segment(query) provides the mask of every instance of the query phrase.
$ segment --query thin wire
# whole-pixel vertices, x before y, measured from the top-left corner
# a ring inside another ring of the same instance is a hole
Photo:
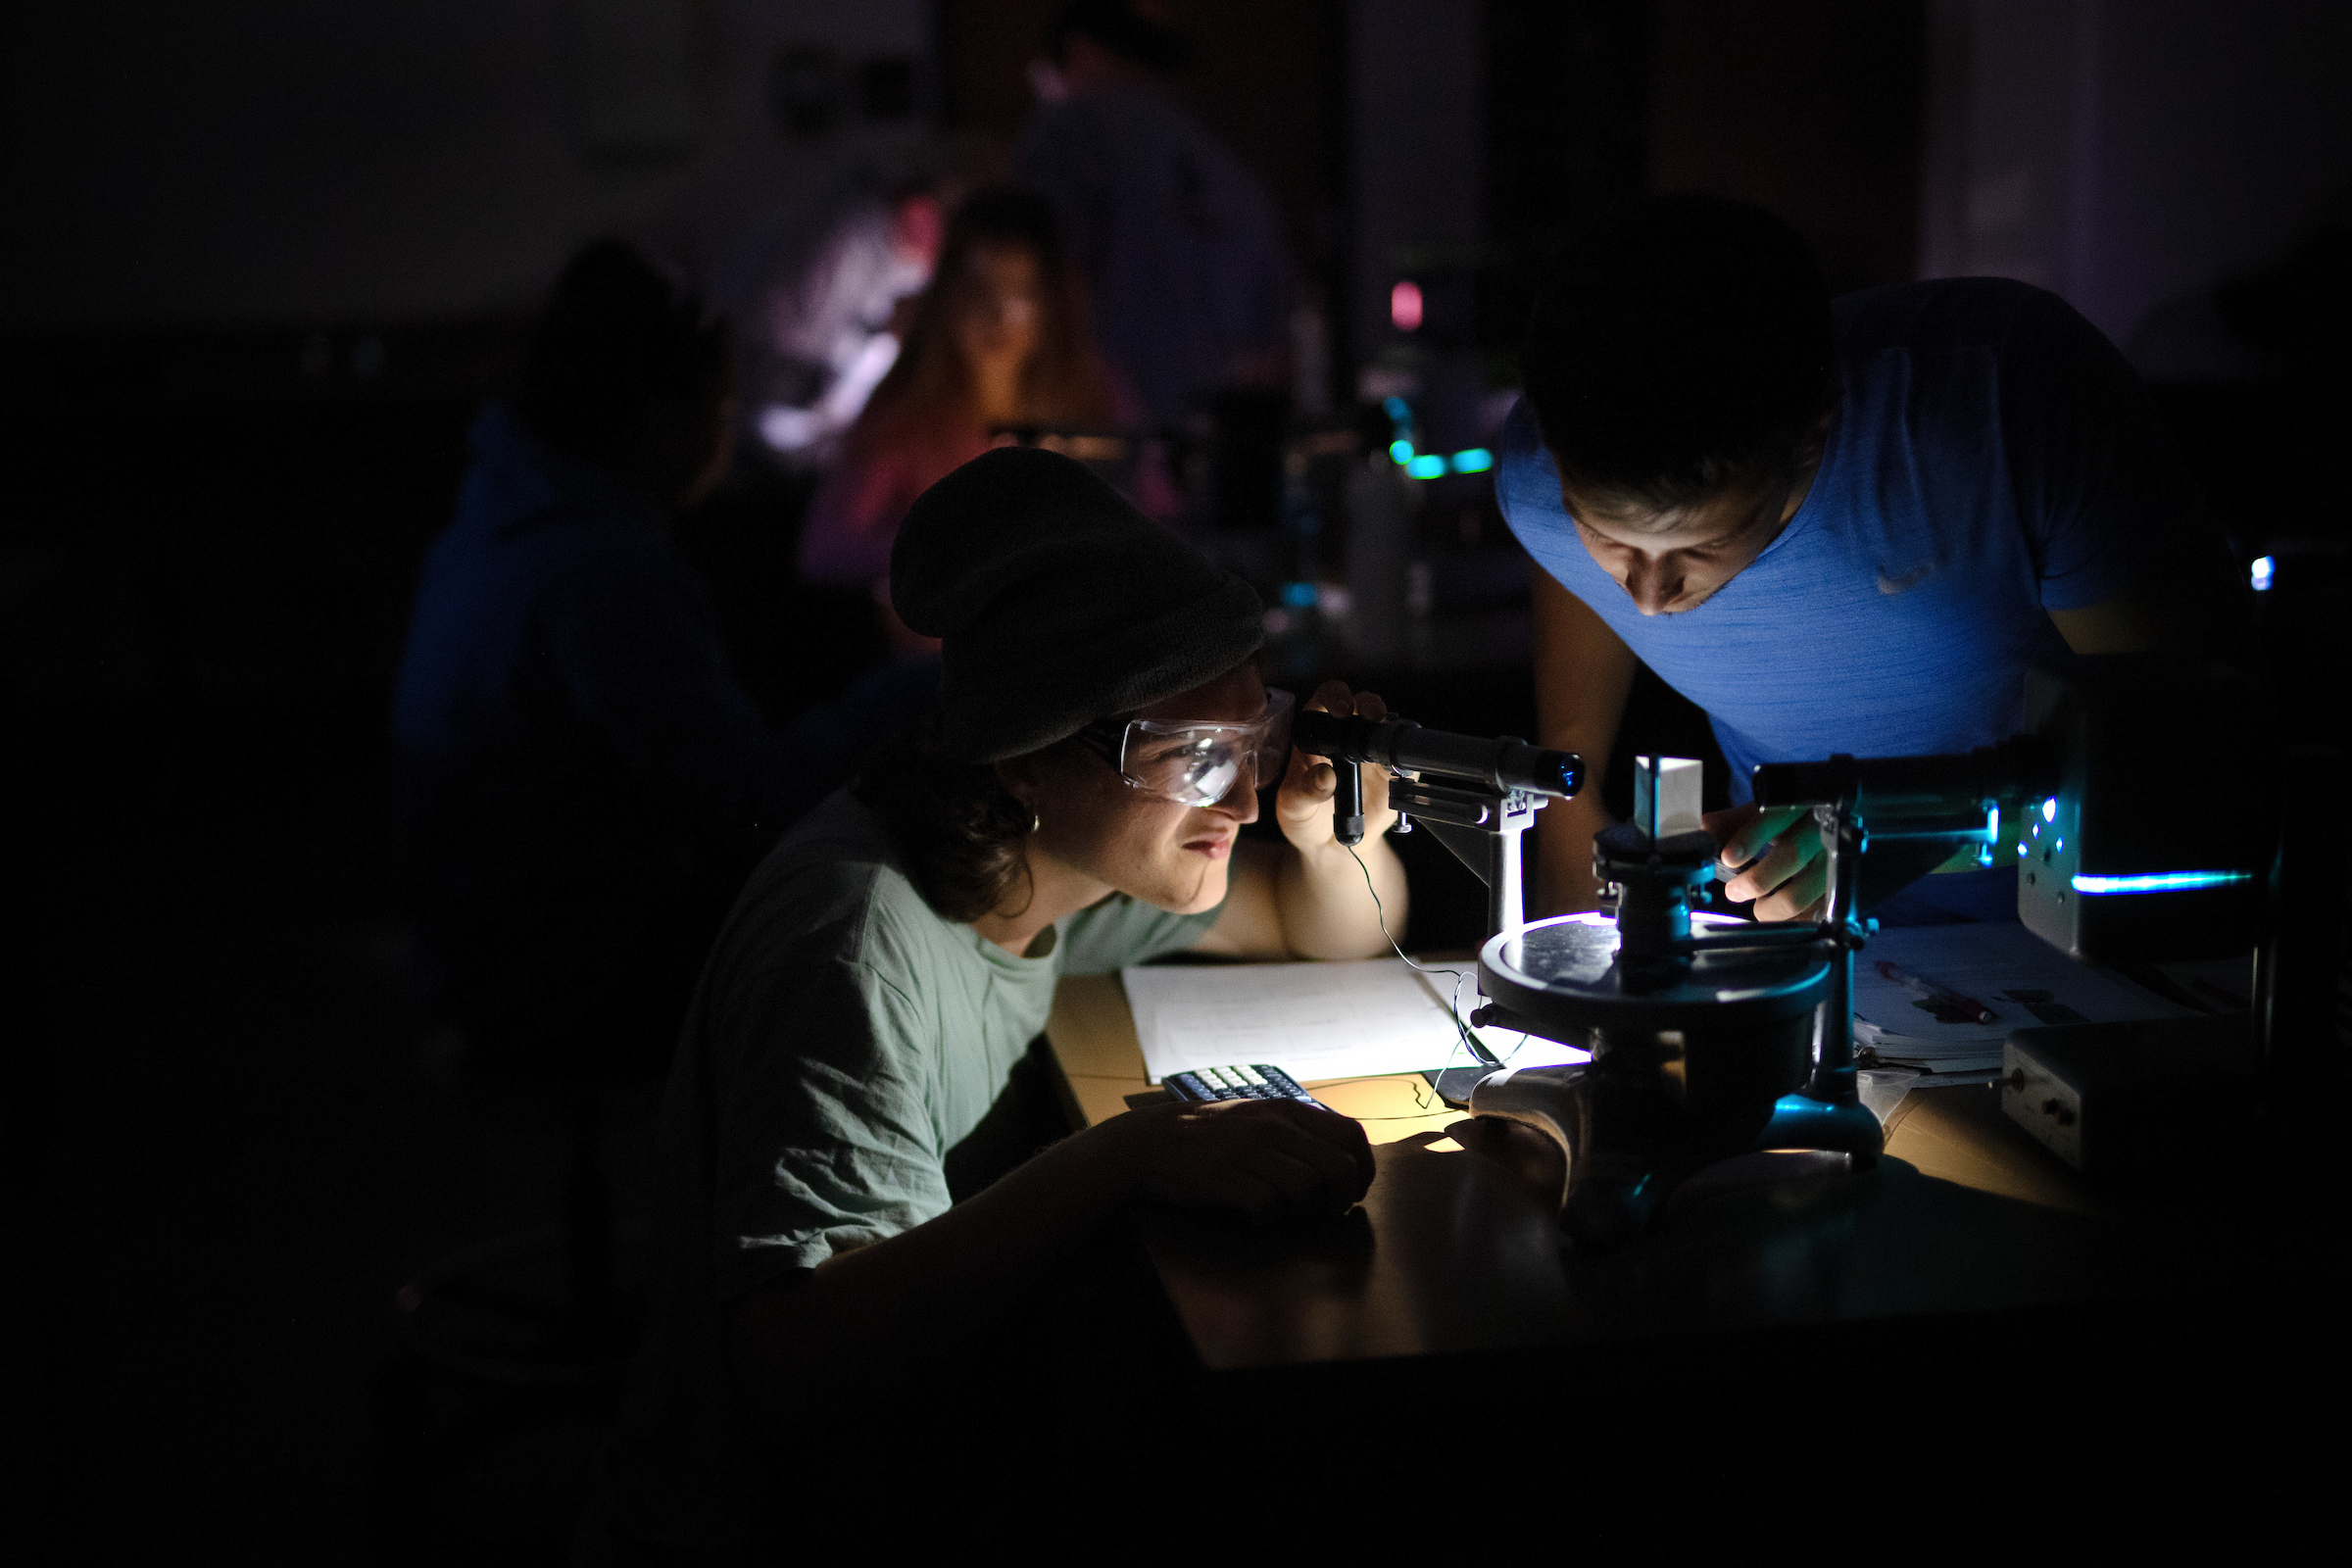
[[[1474,1062],[1483,1056],[1507,1061],[1508,1057],[1497,1057],[1470,1028],[1461,1015],[1461,991],[1469,976],[1457,968],[1424,966],[1405,954],[1386,925],[1385,910],[1368,867],[1353,846],[1343,844],[1358,865],[1374,904],[1380,929],[1396,956],[1417,972],[1429,975],[1447,974],[1454,980],[1447,1010],[1458,1039],[1438,1070],[1440,1074],[1451,1067],[1455,1052],[1467,1050]],[[1427,1114],[1432,1104],[1440,1101],[1433,1084],[1426,1102],[1419,1087],[1413,1090],[1414,1102]],[[1525,1046],[1527,1036],[1523,1034],[1512,1054]],[[1366,1118],[1370,1120],[1416,1119],[1405,1117]]]

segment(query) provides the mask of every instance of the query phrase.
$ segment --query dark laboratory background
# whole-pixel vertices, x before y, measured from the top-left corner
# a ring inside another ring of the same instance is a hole
[[[415,1362],[395,1303],[404,1283],[471,1247],[562,1223],[578,1125],[551,1100],[469,1076],[444,1023],[416,998],[387,752],[389,699],[422,554],[450,518],[477,408],[514,383],[535,303],[585,241],[627,234],[701,255],[713,295],[760,296],[729,257],[808,256],[846,192],[953,201],[1004,163],[1036,99],[1051,0],[243,0],[216,6],[88,0],[18,8],[0,63],[9,168],[0,267],[0,1292],[1,1539],[46,1530],[58,1561],[217,1553],[334,1560],[557,1561],[612,1406],[608,1390],[507,1402]],[[1266,594],[1273,665],[1302,691],[1326,673],[1363,680],[1419,718],[1475,733],[1530,730],[1528,566],[1494,510],[1490,466],[1536,259],[1576,219],[1631,192],[1699,188],[1770,205],[1809,237],[1836,287],[1991,272],[2054,288],[2125,349],[2151,384],[2257,590],[2268,640],[2313,723],[2340,722],[2347,633],[2345,451],[2352,245],[2352,12],[2328,0],[1175,0],[1161,9],[1192,47],[1167,89],[1267,193],[1292,289],[1280,371],[1161,416],[1150,443],[1088,448],[1114,477],[1153,462],[1162,512]],[[680,520],[679,547],[708,581],[736,675],[776,724],[842,692],[891,651],[861,590],[803,579],[796,544],[842,412],[778,381],[746,384],[743,439],[726,482]],[[1645,676],[1618,749],[1710,750],[1699,715]],[[1415,860],[1421,942],[1469,934],[1480,894],[1448,864]],[[644,1118],[621,1106],[598,1126],[625,1254]]]

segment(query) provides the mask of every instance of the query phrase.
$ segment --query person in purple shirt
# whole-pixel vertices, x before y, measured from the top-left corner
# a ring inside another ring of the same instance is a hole
[[[1831,300],[1800,238],[1759,208],[1688,194],[1641,201],[1606,218],[1569,246],[1542,291],[1523,357],[1525,395],[1505,429],[1497,495],[1507,522],[1536,562],[1536,666],[1541,745],[1583,753],[1592,777],[1605,769],[1638,660],[1707,711],[1730,769],[1734,809],[1714,815],[1727,893],[1776,920],[1815,909],[1824,890],[1819,837],[1792,808],[1760,812],[1748,798],[1751,767],[1765,761],[1964,752],[2021,728],[2025,671],[2081,655],[2231,643],[2245,614],[2229,555],[2122,355],[2059,298],[2014,280],[1959,279],[1881,287]],[[1592,907],[1591,838],[1608,819],[1594,790],[1546,813],[1541,837],[1541,913]]]
[[[726,667],[705,589],[669,545],[668,518],[724,469],[732,421],[731,356],[723,323],[637,250],[611,240],[587,247],[563,273],[535,332],[516,402],[487,406],[472,430],[473,460],[452,523],[425,559],[391,716],[398,808],[416,928],[415,978],[426,1004],[460,1025],[484,1063],[539,1073],[655,1074],[666,1060],[697,967],[745,873],[787,825],[848,776],[866,744],[890,734],[936,690],[936,666],[890,666],[780,733],[768,727]]]

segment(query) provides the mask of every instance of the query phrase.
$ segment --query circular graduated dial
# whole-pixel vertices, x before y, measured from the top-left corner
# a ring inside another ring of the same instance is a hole
[[[1597,1027],[1669,1029],[1771,1023],[1793,1016],[1817,1004],[1830,974],[1829,958],[1815,947],[1719,950],[1694,954],[1688,973],[1666,987],[1629,985],[1617,962],[1618,931],[1608,916],[1589,913],[1555,917],[1490,940],[1479,957],[1483,987],[1489,997],[1526,1019],[1580,1030]],[[1752,928],[1748,922],[1695,911],[1691,916],[1692,936],[1720,937]]]

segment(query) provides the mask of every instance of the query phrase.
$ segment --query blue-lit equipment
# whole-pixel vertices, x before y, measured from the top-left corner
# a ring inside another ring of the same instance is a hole
[[[2088,896],[2140,895],[2228,887],[2252,882],[2252,874],[2246,871],[2194,870],[2136,874],[2109,875],[2076,873],[2069,881],[2076,892]]]

